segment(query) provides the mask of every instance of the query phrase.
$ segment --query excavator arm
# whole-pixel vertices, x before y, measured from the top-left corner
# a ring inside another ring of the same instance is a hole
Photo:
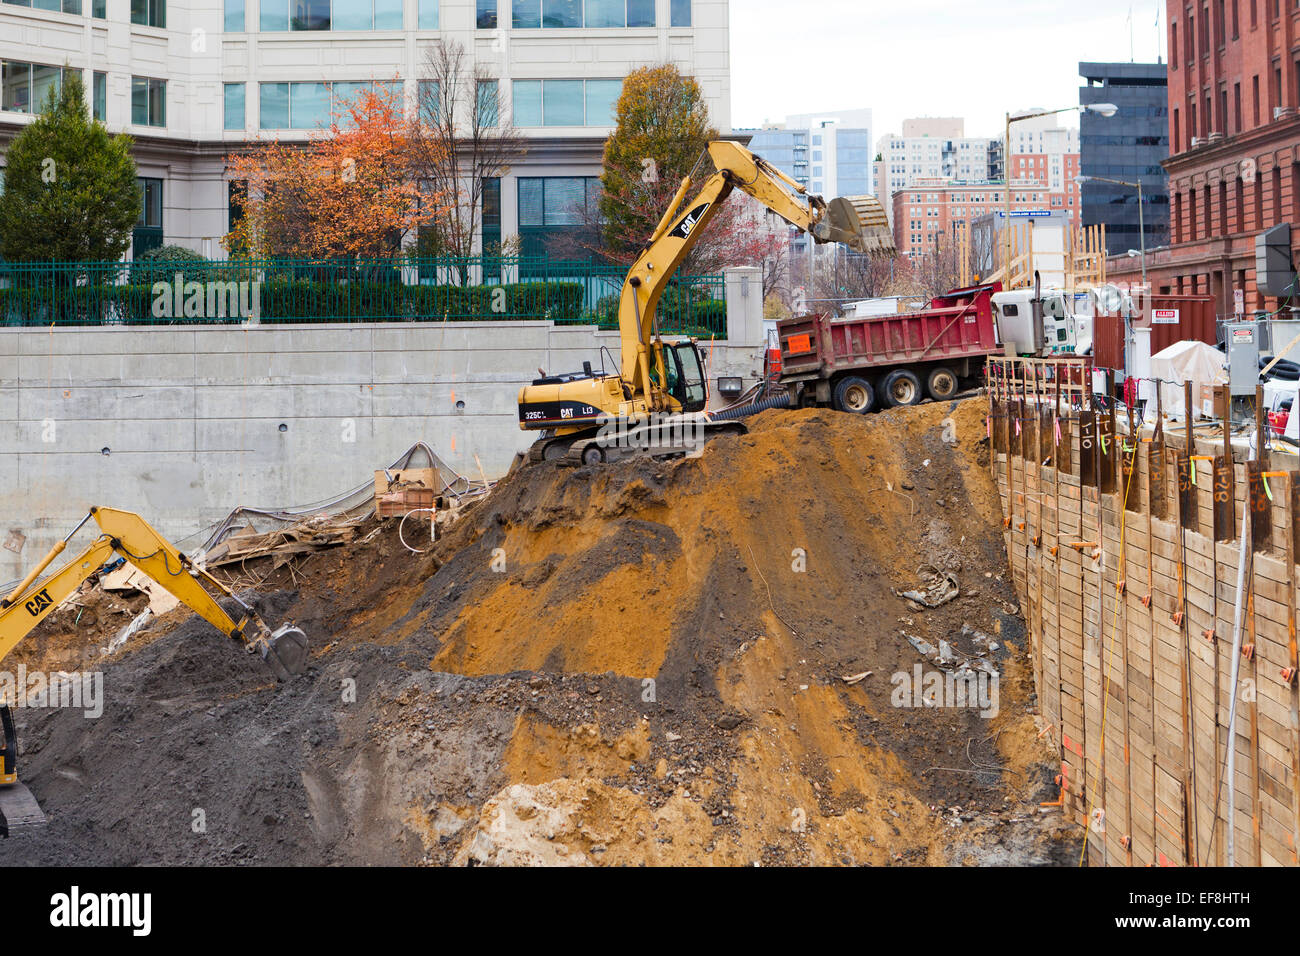
[[[307,642],[302,630],[287,624],[272,632],[262,619],[217,579],[197,567],[138,515],[127,511],[96,507],[61,541],[57,543],[0,604],[0,660],[4,659],[35,627],[117,554],[124,558],[227,636],[244,642],[249,651],[257,651],[282,679],[301,672],[306,664]],[[42,581],[39,577],[67,547],[68,541],[93,517],[103,532],[70,561]],[[15,782],[13,726],[7,700],[0,703],[5,741],[1,752],[0,785]],[[239,603],[247,612],[239,622],[229,617],[201,581]]]
[[[656,396],[659,391],[651,386],[652,340],[657,333],[655,317],[659,300],[677,269],[734,189],[739,189],[820,243],[840,242],[861,253],[876,257],[896,254],[894,244],[882,207],[874,197],[839,198],[828,204],[821,197],[807,194],[804,188],[780,170],[738,144],[728,141],[713,141],[707,149],[715,169],[688,203],[687,198],[694,183],[687,176],[640,256],[629,270],[620,298],[621,371],[623,381],[631,386],[634,395]]]

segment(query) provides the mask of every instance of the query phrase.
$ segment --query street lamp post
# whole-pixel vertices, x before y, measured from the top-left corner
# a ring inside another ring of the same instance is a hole
[[[1140,238],[1139,253],[1141,266],[1142,294],[1146,295],[1148,291],[1143,199],[1142,185],[1140,181],[1135,182],[1090,175],[1080,175],[1074,180],[1080,187],[1089,182],[1101,182],[1136,189],[1139,208],[1139,226]],[[1134,335],[1132,324],[1131,309],[1126,309],[1125,314],[1125,326],[1126,332],[1125,353],[1126,369],[1131,369],[1134,349]]]
[[[1142,186],[1140,181],[1134,182],[1098,176],[1081,175],[1075,178],[1075,182],[1081,186],[1089,182],[1099,182],[1122,186],[1136,189],[1139,208],[1140,255],[1142,280],[1143,288],[1147,286],[1147,270],[1144,223],[1144,204]]]
[[[1115,115],[1119,108],[1113,104],[1103,103],[1073,106],[1053,110],[1041,111],[1014,116],[1006,114],[1003,163],[1004,161],[1005,211],[1004,231],[1005,237],[1004,281],[1009,287],[1010,281],[1011,253],[1011,164],[1010,138],[1011,125],[1016,122],[1045,117],[1078,110],[1082,112],[1092,112],[1107,118]]]

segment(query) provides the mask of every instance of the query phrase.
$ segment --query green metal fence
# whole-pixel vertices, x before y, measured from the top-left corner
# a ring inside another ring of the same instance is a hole
[[[0,324],[9,326],[92,325],[186,325],[241,322],[280,323],[542,320],[616,328],[617,304],[626,270],[615,265],[536,258],[475,257],[357,261],[265,260],[170,262],[143,260],[109,263],[0,263]],[[661,300],[657,325],[666,334],[725,335],[725,284],[722,275],[677,276]]]

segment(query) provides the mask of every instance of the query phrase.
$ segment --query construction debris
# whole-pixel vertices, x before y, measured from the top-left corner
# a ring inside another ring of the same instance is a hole
[[[233,532],[210,550],[195,559],[195,563],[210,570],[266,557],[273,558],[272,568],[278,569],[299,556],[350,543],[355,537],[358,524],[358,519],[341,519],[328,515],[315,515],[301,520],[287,527],[266,533],[258,533],[251,525]]]
[[[916,609],[939,607],[958,597],[960,593],[957,576],[951,572],[940,570],[928,564],[920,567],[917,572],[921,582],[921,588],[905,591],[894,590],[895,594],[920,606]]]

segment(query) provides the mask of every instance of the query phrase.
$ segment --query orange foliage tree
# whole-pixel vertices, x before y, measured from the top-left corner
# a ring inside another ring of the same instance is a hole
[[[313,134],[307,143],[283,143],[273,138],[227,159],[228,178],[241,184],[243,213],[223,242],[232,255],[342,260],[385,258],[399,253],[407,237],[445,212],[443,193],[419,185],[409,146],[418,131],[416,116],[408,117],[400,107],[400,83],[363,89],[353,101],[340,103],[329,127]],[[429,162],[427,142],[422,150],[422,162]]]

